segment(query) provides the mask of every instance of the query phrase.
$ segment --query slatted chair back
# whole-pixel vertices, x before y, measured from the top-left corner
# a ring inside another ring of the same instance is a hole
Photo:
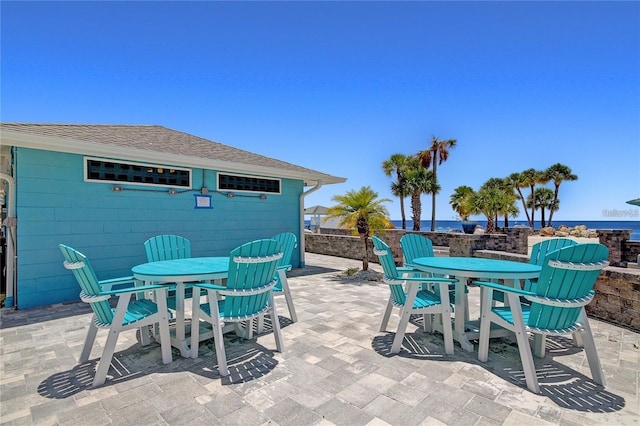
[[[226,296],[220,313],[225,318],[251,318],[266,310],[272,299],[271,291],[275,283],[277,266],[283,255],[280,243],[272,239],[262,239],[243,244],[230,252],[229,269],[226,290],[219,292]]]
[[[108,325],[112,323],[114,316],[113,311],[108,301],[108,296],[99,296],[101,291],[101,287],[93,269],[87,257],[83,254],[73,248],[60,243],[59,247],[65,260],[64,267],[72,271],[77,281],[81,288],[80,297],[82,301],[89,303],[95,315],[97,324]]]
[[[573,328],[583,307],[591,301],[594,295],[593,288],[601,270],[609,264],[607,260],[609,252],[605,245],[594,243],[571,245],[551,252],[545,256],[541,272],[536,289],[536,297],[526,297],[532,303],[527,324],[531,329],[550,330],[561,330]]]
[[[297,246],[297,238],[295,234],[289,232],[285,232],[276,235],[271,238],[281,244],[281,246],[283,255],[277,265],[278,269],[283,268],[281,269],[290,270],[291,268],[291,262],[294,250]],[[276,291],[282,291],[282,283],[278,274],[278,281],[274,289]]]
[[[144,244],[144,246],[148,262],[179,259],[190,258],[191,256],[191,244],[189,240],[183,237],[175,235],[158,235],[147,240]]]
[[[551,238],[539,242],[533,245],[529,263],[537,265],[542,266],[546,255],[551,252],[567,246],[577,245],[577,241],[567,238]]]
[[[374,246],[374,252],[378,257],[379,261],[382,266],[385,280],[389,285],[394,305],[403,305],[406,301],[406,294],[402,285],[402,280],[396,266],[390,247],[377,236],[371,236]]]
[[[408,233],[401,237],[400,242],[405,261],[405,266],[413,266],[413,260],[420,257],[433,257],[434,255],[433,245],[431,240],[425,236],[420,234]]]

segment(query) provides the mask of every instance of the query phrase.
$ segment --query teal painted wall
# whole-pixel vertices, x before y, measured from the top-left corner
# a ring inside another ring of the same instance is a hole
[[[225,256],[235,247],[250,240],[268,237],[280,232],[293,232],[299,237],[300,195],[304,189],[302,181],[282,179],[282,195],[268,195],[266,200],[238,196],[231,198],[211,192],[213,209],[194,209],[195,196],[203,182],[203,169],[192,169],[194,191],[183,192],[170,197],[163,187],[161,192],[148,191],[156,188],[123,184],[125,188],[138,189],[113,192],[111,183],[84,182],[83,156],[22,148],[17,148],[15,157],[16,203],[18,221],[17,236],[17,307],[23,309],[63,302],[79,300],[79,287],[70,271],[64,269],[58,244],[65,243],[84,253],[90,259],[99,280],[131,275],[131,266],[146,262],[143,244],[148,238],[161,234],[178,234],[191,240],[193,256]],[[205,171],[205,184],[212,192],[216,187],[216,171]],[[295,268],[300,264],[299,250],[291,261]],[[127,158],[117,158],[124,163]]]

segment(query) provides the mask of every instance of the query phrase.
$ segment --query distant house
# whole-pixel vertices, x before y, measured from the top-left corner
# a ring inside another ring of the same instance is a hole
[[[58,244],[65,243],[78,249],[88,256],[101,279],[130,275],[132,266],[146,261],[143,244],[150,237],[161,234],[177,234],[191,239],[193,256],[211,256],[226,255],[239,244],[285,231],[296,233],[300,243],[293,259],[293,267],[304,266],[304,198],[307,192],[327,184],[342,183],[345,179],[256,154],[160,126],[128,125],[87,125],[0,123],[0,200],[3,204],[3,227],[6,281],[7,306],[30,308],[48,304],[78,300],[79,289],[71,273],[63,267]]]

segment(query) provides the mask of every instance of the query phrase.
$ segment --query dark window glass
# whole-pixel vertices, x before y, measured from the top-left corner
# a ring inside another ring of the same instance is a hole
[[[258,178],[246,176],[236,176],[232,175],[218,174],[218,187],[220,190],[257,192],[264,193],[280,193],[280,180],[274,179]]]
[[[186,170],[179,170],[160,167],[153,167],[119,163],[96,160],[87,160],[87,176],[89,180],[96,180],[153,184],[166,186],[167,185],[182,187],[190,187],[189,183],[190,179],[190,171]]]

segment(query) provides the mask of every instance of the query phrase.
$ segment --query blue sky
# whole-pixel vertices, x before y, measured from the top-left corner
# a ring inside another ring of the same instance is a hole
[[[157,124],[348,179],[345,184],[329,185],[308,196],[305,205],[332,205],[331,196],[368,185],[393,202],[385,203],[393,219],[400,219],[399,202],[389,191],[391,179],[382,173],[381,163],[395,153],[413,154],[428,147],[432,136],[459,141],[447,161],[437,169],[442,189],[437,199],[437,220],[452,220],[455,215],[447,202],[454,188],[465,184],[477,189],[487,180],[532,168],[543,170],[557,162],[568,165],[580,180],[561,185],[560,208],[553,220],[640,220],[639,209],[625,202],[640,196],[640,2],[17,2],[1,1],[1,120],[7,122]],[[430,220],[431,196],[423,196],[423,220]]]

